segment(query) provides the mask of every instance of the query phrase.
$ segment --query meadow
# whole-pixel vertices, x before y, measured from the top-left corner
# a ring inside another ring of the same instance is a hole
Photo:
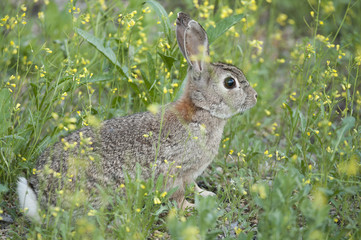
[[[97,0],[73,1],[30,0],[26,1],[5,0],[0,3],[0,237],[18,239],[272,239],[361,239],[361,170],[361,84],[360,80],[361,60],[361,0],[310,0],[306,1],[256,0],[114,1]],[[135,179],[127,179],[116,190],[104,189],[103,197],[109,201],[111,208],[93,209],[80,191],[71,195],[73,207],[64,209],[54,205],[41,213],[43,225],[31,224],[19,210],[15,189],[18,176],[30,176],[38,170],[33,167],[37,157],[48,147],[77,128],[99,124],[103,120],[158,108],[178,98],[183,86],[187,71],[187,63],[178,48],[174,32],[176,15],[178,11],[186,12],[206,29],[210,40],[210,53],[212,60],[233,64],[243,70],[248,80],[258,93],[258,104],[242,115],[231,118],[226,126],[217,158],[197,181],[200,186],[216,193],[216,197],[202,198],[192,194],[192,185],[187,191],[189,200],[196,203],[196,210],[181,211],[170,198],[171,193],[162,191],[163,179],[142,179],[139,173]],[[83,212],[80,216],[72,217],[80,203]]]

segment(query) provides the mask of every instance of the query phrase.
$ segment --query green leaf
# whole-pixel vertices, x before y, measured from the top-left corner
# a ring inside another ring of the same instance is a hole
[[[12,101],[12,97],[8,89],[4,88],[0,90],[0,120],[1,124],[0,129],[0,136],[2,136],[6,134],[8,130],[12,123],[11,120],[11,111]]]
[[[76,29],[77,33],[81,36],[88,42],[92,45],[100,52],[110,61],[116,66],[121,73],[121,74],[127,78],[128,78],[127,73],[128,73],[128,69],[125,67],[120,65],[119,61],[117,60],[116,55],[110,47],[104,47],[103,45],[103,41],[99,39],[93,35],[81,29],[77,28]]]
[[[289,105],[285,103],[284,105],[287,110],[288,110],[291,122],[292,127],[294,124],[293,125],[294,122],[293,111]]]
[[[163,61],[166,65],[167,69],[170,71],[171,68],[173,64],[176,60],[176,59],[170,56],[165,55],[159,52],[156,52],[159,54]]]
[[[299,114],[301,126],[301,130],[304,132],[306,128],[307,124],[307,120],[306,118],[300,110]]]
[[[13,135],[9,135],[1,137],[0,140],[15,139],[21,140],[25,140],[25,139],[17,134],[11,134]]]
[[[80,82],[80,85],[83,85],[89,83],[96,83],[109,81],[114,80],[114,76],[110,75],[108,76],[99,76],[88,78],[85,79]]]
[[[355,126],[355,118],[351,116],[344,118],[342,122],[342,127],[337,131],[338,139],[336,143],[335,148],[336,149],[344,137],[345,133],[353,127]]]
[[[171,28],[170,23],[167,12],[166,11],[163,7],[163,6],[158,3],[157,1],[150,0],[145,2],[147,3],[153,8],[160,19],[169,43],[172,42],[173,37],[172,36],[173,32]]]
[[[156,73],[153,59],[151,53],[147,51],[146,53],[147,55],[147,62],[149,78],[150,81],[154,81],[156,77]]]
[[[155,215],[158,216],[163,213],[167,210],[168,210],[168,207],[166,206],[160,206],[160,208],[156,211]]]
[[[159,190],[163,188],[164,186],[164,178],[163,174],[160,174],[157,179],[156,184],[156,186],[155,186],[157,190]]]
[[[355,118],[351,116],[350,116],[343,119],[342,124],[343,125],[337,132],[337,140],[334,146],[334,149],[338,149],[339,144],[340,144],[344,137],[344,136],[348,130],[355,126]],[[331,157],[330,162],[332,162],[335,156],[335,153],[338,151],[334,151]]]
[[[4,193],[8,191],[9,190],[7,186],[0,184],[0,193]]]
[[[239,14],[237,15],[233,15],[221,20],[217,24],[216,22],[216,27],[211,26],[207,29],[207,33],[210,46],[217,38],[218,38],[230,28],[237,23],[242,19],[244,15],[243,14]]]
[[[343,127],[337,132],[340,138],[341,137],[342,137],[346,131],[347,131],[353,127],[355,126],[355,118],[351,116],[344,118],[342,122]]]

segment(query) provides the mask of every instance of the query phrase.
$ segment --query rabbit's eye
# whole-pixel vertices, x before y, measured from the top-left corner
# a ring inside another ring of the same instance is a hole
[[[224,81],[224,86],[229,89],[231,89],[235,87],[236,86],[236,82],[234,78],[230,77],[227,77]]]

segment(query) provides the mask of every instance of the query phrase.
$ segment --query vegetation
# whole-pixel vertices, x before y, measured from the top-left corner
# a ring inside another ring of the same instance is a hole
[[[76,0],[57,4],[53,1],[16,1],[6,0],[0,2],[0,123],[0,219],[11,217],[14,222],[0,225],[5,236],[17,239],[105,239],[210,239],[214,238],[267,239],[361,239],[361,173],[361,84],[359,75],[361,62],[361,2],[357,0],[314,0],[302,1],[260,0],[150,1],[136,0],[132,1]],[[140,173],[136,179],[128,179],[114,191],[104,188],[104,198],[108,198],[111,208],[93,209],[81,193],[74,193],[74,207],[66,209],[56,206],[43,210],[44,225],[30,224],[17,207],[15,189],[17,177],[21,175],[29,176],[35,172],[34,163],[43,150],[73,130],[107,119],[153,109],[174,100],[179,96],[188,66],[177,46],[174,30],[175,14],[180,11],[186,12],[204,26],[211,39],[210,53],[213,61],[223,61],[240,67],[258,93],[258,104],[242,116],[235,116],[227,124],[217,158],[198,180],[201,186],[215,192],[218,196],[209,198],[193,197],[189,187],[189,199],[197,203],[197,209],[189,213],[175,208],[175,203],[169,200],[171,193],[162,191],[163,179],[141,179]],[[73,216],[80,200],[85,212]]]

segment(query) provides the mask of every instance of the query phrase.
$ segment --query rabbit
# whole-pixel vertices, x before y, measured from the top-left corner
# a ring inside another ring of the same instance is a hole
[[[184,91],[179,99],[162,107],[158,113],[144,112],[103,121],[99,126],[86,127],[72,133],[45,151],[39,158],[36,164],[36,173],[27,181],[24,177],[20,177],[18,181],[17,190],[21,209],[26,210],[24,214],[34,221],[40,221],[38,197],[41,188],[42,198],[39,202],[56,202],[55,189],[66,189],[73,190],[79,179],[83,179],[84,184],[79,187],[85,191],[91,191],[99,186],[107,186],[115,188],[124,182],[124,172],[135,178],[137,164],[142,168],[142,179],[149,179],[154,173],[156,177],[161,174],[175,176],[167,183],[166,190],[177,188],[172,197],[181,209],[194,206],[185,199],[185,187],[189,184],[194,184],[194,190],[204,196],[211,196],[216,194],[200,189],[195,182],[196,178],[207,168],[217,153],[227,119],[252,107],[257,103],[257,93],[250,85],[242,71],[233,65],[222,63],[209,63],[209,46],[207,34],[201,25],[184,13],[180,12],[177,16],[176,23],[176,37],[179,48],[188,63],[188,69]],[[77,159],[79,155],[83,156],[82,160]]]

